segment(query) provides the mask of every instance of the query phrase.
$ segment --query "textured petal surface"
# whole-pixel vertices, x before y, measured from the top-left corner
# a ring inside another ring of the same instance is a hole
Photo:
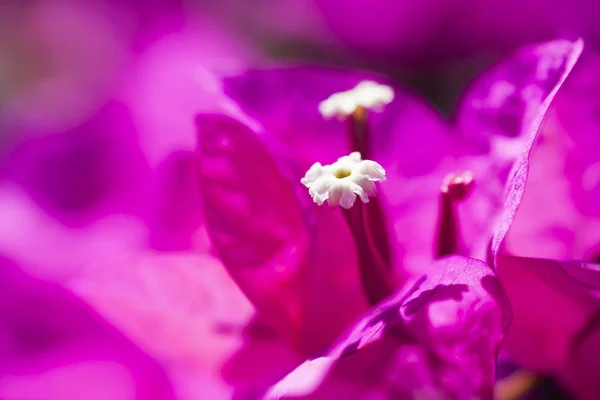
[[[543,83],[548,76],[554,76],[552,89],[548,91],[546,97],[540,97],[541,103],[534,109],[526,113],[521,123],[521,130],[519,136],[522,141],[521,153],[517,157],[509,173],[505,192],[504,211],[499,221],[492,244],[492,254],[497,253],[513,221],[524,194],[526,180],[528,176],[531,152],[540,130],[540,126],[547,111],[556,94],[576,63],[583,49],[583,43],[580,39],[574,42],[562,41],[546,43],[532,49],[534,54],[548,54],[549,59],[541,58],[536,62],[529,64],[525,71],[529,71],[529,76],[534,76],[534,83],[541,79]]]
[[[600,158],[595,150],[600,144],[597,133],[599,127],[597,118],[598,102],[594,93],[600,85],[600,76],[597,72],[600,61],[598,56],[589,52],[584,55],[552,104],[549,117],[545,119],[541,127],[540,137],[532,152],[526,191],[514,224],[507,239],[507,247],[512,253],[524,256],[541,257],[563,260],[581,259],[598,261],[600,247],[600,215],[597,208],[600,194],[599,174]]]
[[[507,305],[502,289],[490,269],[481,261],[455,256],[437,261],[425,275],[373,310],[359,322],[348,336],[344,337],[327,357],[307,362],[270,390],[270,398],[383,398],[407,399],[421,396],[439,398],[492,398],[495,358],[507,320]]]
[[[515,53],[481,76],[466,93],[459,110],[455,130],[449,129],[432,110],[417,101],[397,100],[398,108],[391,107],[390,113],[394,116],[393,134],[386,137],[378,136],[378,145],[375,149],[375,159],[387,169],[388,181],[382,186],[390,211],[397,243],[396,255],[404,270],[414,273],[415,266],[426,265],[433,259],[440,203],[439,192],[446,175],[463,171],[472,171],[475,183],[472,195],[457,207],[460,224],[460,235],[464,244],[463,254],[484,259],[489,235],[502,206],[502,191],[508,169],[519,155],[529,136],[544,115],[552,98],[581,51],[581,43],[562,40],[528,47]]]
[[[468,137],[470,141],[489,151],[500,161],[512,161],[520,155],[520,150],[527,139],[527,129],[535,119],[544,114],[546,106],[545,100],[553,97],[556,88],[560,86],[581,52],[582,43],[578,41],[556,40],[526,46],[481,75],[466,92],[458,109],[457,124],[461,136]]]
[[[581,76],[587,74],[585,57],[559,91],[547,117],[542,121],[543,115],[531,116],[529,134],[524,151],[511,172],[506,193],[506,210],[496,232],[492,246],[498,276],[509,296],[513,309],[513,320],[505,341],[506,349],[514,359],[530,369],[556,375],[580,398],[591,399],[597,397],[597,366],[593,350],[596,343],[600,280],[598,265],[579,261],[564,262],[538,258],[575,259],[584,255],[576,240],[578,232],[577,223],[581,220],[578,205],[583,211],[586,197],[583,193],[593,194],[593,187],[583,185],[581,173],[593,163],[590,150],[588,118],[589,108],[584,102],[579,101],[583,114],[575,114],[579,108],[572,102],[583,88]],[[565,79],[581,53],[582,43],[578,40],[565,55],[565,66],[559,84]],[[590,239],[593,230],[582,229],[581,244]],[[547,108],[559,85],[542,105]],[[562,129],[561,117],[568,129]]]

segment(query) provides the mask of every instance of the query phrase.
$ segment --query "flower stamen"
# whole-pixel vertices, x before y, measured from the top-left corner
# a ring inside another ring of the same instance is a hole
[[[375,196],[377,192],[375,182],[385,182],[385,171],[378,163],[368,160],[362,160],[360,153],[354,152],[349,155],[340,158],[332,164],[324,166],[317,162],[309,169],[300,182],[309,189],[309,193],[315,202],[321,206],[326,200],[332,207],[339,206],[349,210],[354,204],[357,196],[365,203],[369,203],[369,198]]]
[[[336,116],[347,124],[347,133],[351,151],[358,152],[366,159],[372,158],[369,142],[369,111],[381,112],[394,98],[394,92],[391,87],[371,81],[362,81],[354,88],[346,91],[335,93],[319,104],[319,110],[325,119]],[[391,265],[391,254],[383,209],[379,201],[375,199],[365,209],[366,218],[374,238],[377,248],[387,265]]]
[[[371,305],[377,304],[383,299],[393,293],[394,287],[389,269],[375,244],[363,211],[363,203],[369,203],[369,197],[374,197],[376,193],[375,182],[385,182],[385,171],[378,163],[368,160],[362,160],[359,153],[355,152],[348,156],[342,157],[332,164],[324,166],[316,162],[307,172],[305,176],[301,181],[309,190],[310,195],[317,204],[322,205],[326,200],[331,207],[342,206],[344,216],[353,236],[357,249],[359,261],[359,272],[366,297]],[[357,195],[361,200],[360,204],[354,205]]]
[[[319,110],[325,119],[335,116],[342,120],[348,119],[349,125],[348,133],[351,145],[351,151],[358,151],[366,158],[370,158],[368,142],[368,110],[382,111],[384,107],[392,101],[394,97],[393,89],[389,86],[370,81],[362,81],[354,88],[347,91],[335,93],[319,104]]]
[[[366,110],[373,109],[377,111],[381,111],[385,105],[389,104],[394,99],[394,93],[391,87],[370,81],[362,81],[355,88],[345,91],[335,93],[319,104],[319,110],[326,119],[335,116],[343,119],[355,113],[357,117],[366,116]]]
[[[352,172],[350,170],[344,169],[340,169],[336,171],[335,170],[334,176],[339,179],[341,179],[346,178],[350,176]]]
[[[459,219],[455,204],[465,200],[473,190],[474,180],[472,172],[468,171],[464,171],[459,173],[451,173],[446,176],[440,189],[440,198],[439,221],[438,231],[435,250],[437,259],[452,254],[461,254],[461,240]]]

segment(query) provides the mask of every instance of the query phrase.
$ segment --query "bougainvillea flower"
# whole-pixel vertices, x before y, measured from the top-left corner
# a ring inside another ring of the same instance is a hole
[[[207,214],[207,222],[211,225],[218,216],[221,230],[212,238],[218,240],[220,254],[225,263],[244,261],[248,263],[234,276],[238,279],[258,279],[245,293],[269,321],[277,320],[277,330],[300,356],[323,347],[333,334],[353,317],[353,313],[366,308],[361,291],[354,276],[358,271],[344,270],[337,276],[325,269],[338,264],[329,253],[329,264],[322,263],[323,269],[310,276],[301,257],[313,257],[318,254],[303,254],[311,239],[293,224],[302,224],[300,209],[296,214],[290,207],[295,195],[291,182],[283,180],[280,170],[285,171],[273,158],[265,157],[265,148],[260,146],[260,138],[246,126],[228,117],[220,116],[203,116],[204,186],[208,197],[222,203],[230,212],[226,215]],[[351,360],[351,365],[363,365],[349,381],[356,382],[357,387],[334,386],[334,395],[359,394],[373,389],[368,385],[375,384],[377,372],[365,374],[371,368],[377,369],[383,379],[393,379],[382,354],[393,354],[400,345],[400,363],[412,359],[417,364],[434,354],[421,348],[423,341],[431,340],[439,334],[450,342],[465,334],[466,327],[460,327],[444,317],[456,310],[459,316],[475,307],[483,314],[473,313],[474,320],[468,326],[476,342],[471,351],[479,353],[481,358],[475,360],[465,353],[470,368],[478,371],[473,383],[446,376],[456,387],[456,393],[489,393],[493,385],[494,355],[502,335],[505,306],[501,291],[489,269],[480,261],[458,257],[445,260],[433,267],[433,276],[420,278],[415,289],[406,294],[400,294],[376,310],[342,349]],[[350,353],[371,340],[377,341],[377,329],[390,324],[390,341],[365,355],[361,350],[357,352],[358,361]],[[249,233],[239,239],[224,230],[245,230],[249,228],[268,233],[273,245],[284,239],[283,248],[272,250]],[[261,218],[249,225],[240,226],[240,211],[236,204],[248,204]],[[422,371],[425,375],[417,385],[424,390],[447,390],[434,382],[438,377],[434,371]],[[262,186],[256,197],[224,197],[229,191],[257,184]],[[417,327],[432,323],[427,316],[433,312],[439,317],[435,322],[438,333],[432,332],[432,339],[425,339]],[[414,319],[413,334],[403,330],[404,317],[393,313],[405,305],[409,308],[407,322]],[[251,177],[221,174],[226,166],[241,168]],[[331,240],[329,250],[338,252],[336,257],[342,257],[345,253],[335,248],[336,237]],[[446,357],[454,350],[439,347],[441,357]],[[449,365],[439,366],[441,374],[451,373]],[[414,335],[410,345],[404,341],[404,335]],[[249,150],[253,156],[246,160],[240,155]],[[328,314],[326,307],[338,307],[335,313]],[[404,390],[412,393],[412,387],[399,387],[399,391]],[[485,313],[481,328],[475,326]],[[334,364],[336,356],[332,356],[326,365]],[[262,258],[269,259],[264,265],[258,264]],[[416,359],[406,356],[406,352],[415,354]],[[304,314],[285,314],[289,310]],[[340,266],[345,269],[350,264],[344,263]],[[301,291],[309,289],[308,297]]]
[[[380,252],[392,275],[418,274],[440,256],[458,253],[484,259],[493,218],[501,198],[503,173],[507,159],[517,156],[512,146],[506,146],[507,139],[519,140],[525,127],[521,123],[529,114],[539,112],[566,69],[574,44],[568,41],[556,41],[524,49],[484,79],[486,91],[467,96],[457,125],[449,125],[424,103],[396,86],[393,98],[387,97],[379,112],[357,107],[368,115],[365,121],[355,111],[345,121],[323,118],[318,105],[335,93],[346,93],[340,101],[353,103],[351,90],[364,80],[389,83],[365,74],[313,68],[255,71],[225,81],[225,90],[255,122],[249,123],[229,117],[204,115],[198,118],[201,154],[201,185],[213,244],[232,275],[251,300],[287,323],[288,332],[309,354],[329,344],[349,322],[367,309],[356,274],[358,261],[351,232],[341,215],[333,210],[305,206],[306,195],[298,196],[295,188],[310,165],[317,161],[326,164],[359,149],[365,159],[375,160],[386,169],[387,180],[374,204],[381,208],[379,217],[374,217],[378,245],[389,243],[390,251],[381,245]],[[473,120],[479,115],[471,110],[476,107],[493,109],[509,123],[504,132],[494,128],[500,123],[496,118]],[[471,139],[475,125],[487,134],[483,142]],[[264,143],[279,154],[277,162],[270,161]],[[465,188],[468,192],[448,191],[448,182]],[[352,299],[352,307],[348,302],[340,313],[339,299]],[[311,337],[299,328],[319,331],[320,335]],[[332,329],[328,330],[321,324],[313,326],[324,317]],[[498,86],[513,89],[499,93]],[[464,185],[470,175],[474,182]],[[271,138],[284,144],[279,147]],[[471,196],[462,202],[470,190]]]
[[[597,142],[595,108],[596,100],[592,95],[597,84],[597,56],[589,53],[585,54],[561,89],[541,125],[539,136],[533,145],[530,154],[513,178],[514,183],[508,199],[517,199],[521,203],[518,209],[510,203],[514,221],[496,240],[499,250],[496,260],[497,273],[513,304],[513,322],[507,336],[505,347],[516,360],[529,369],[557,376],[566,387],[581,399],[594,399],[600,395],[597,383],[599,376],[597,358],[600,268],[597,262],[597,211],[595,205],[598,189],[595,173],[598,159],[593,150]]]
[[[413,272],[427,271],[432,259],[460,253],[454,201],[462,201],[472,190],[471,199],[477,201],[477,186],[481,186],[478,205],[466,213],[464,219],[495,215],[491,201],[500,202],[504,170],[518,155],[514,146],[505,146],[512,140],[524,147],[554,95],[576,59],[582,43],[560,40],[526,48],[492,71],[485,81],[466,96],[466,109],[455,126],[445,123],[423,103],[397,89],[391,97],[381,83],[360,86],[366,75],[319,69],[301,69],[254,72],[226,82],[226,90],[253,119],[237,115],[202,114],[197,118],[200,140],[200,173],[209,232],[217,252],[240,288],[299,354],[311,357],[320,354],[353,319],[398,289],[393,270],[413,268]],[[380,224],[391,223],[396,234],[389,239],[395,256],[388,258],[371,236],[369,207],[379,203]],[[513,123],[506,132],[497,129],[498,119],[480,119],[468,125],[470,108],[478,108],[484,114],[492,108]],[[488,238],[493,224],[487,221],[478,229],[462,231],[468,254],[476,254],[474,241]],[[459,308],[478,301],[496,303],[499,295],[485,297],[477,282],[465,288],[470,294],[462,304],[461,297],[453,293]],[[489,391],[493,375],[479,363],[472,373],[482,378],[467,385],[474,394]],[[308,170],[303,180],[314,200],[348,208],[343,214],[330,207],[315,207],[299,190],[300,176]],[[464,265],[486,266],[472,259],[455,257],[443,264],[449,272]],[[486,345],[492,360],[502,329],[498,322]],[[379,166],[385,167],[385,183],[380,186],[382,203],[372,200],[372,181],[384,181]],[[474,125],[486,128],[487,140],[470,139]],[[346,124],[324,118],[320,113],[346,116]],[[317,361],[319,370],[337,360],[335,350],[328,359],[332,362]],[[452,383],[434,387],[455,393]],[[513,88],[498,97],[497,85]],[[364,209],[353,196],[370,201]],[[406,305],[395,297],[395,312]],[[349,179],[348,186],[336,184],[335,179]],[[464,314],[449,312],[450,320]],[[481,274],[474,281],[478,282],[486,273],[475,267]],[[375,160],[377,164],[363,164],[365,159]],[[437,286],[425,276],[426,285]],[[498,321],[503,319],[501,312],[494,314]],[[379,113],[366,109],[376,105]],[[413,257],[397,253],[399,248]]]
[[[349,347],[358,353],[364,341],[368,342],[379,335],[384,338],[375,343],[383,347],[386,342],[386,335],[379,332],[372,322],[362,322],[351,334],[324,359],[309,361],[273,388],[271,392],[274,398],[297,397],[318,398],[344,393],[345,389],[352,393],[360,393],[364,396],[376,393],[384,398],[409,398],[419,395],[454,398],[475,397],[491,398],[491,392],[472,392],[472,390],[485,390],[486,386],[480,381],[476,383],[472,380],[486,375],[481,363],[476,366],[463,364],[466,372],[452,377],[446,376],[442,370],[434,370],[449,359],[452,365],[449,369],[455,373],[461,369],[461,362],[469,358],[462,358],[460,351],[446,353],[450,358],[440,361],[428,359],[419,363],[429,380],[412,378],[404,380],[400,378],[404,375],[396,369],[396,362],[407,362],[400,357],[395,357],[394,347],[387,347],[378,357],[386,372],[371,376],[355,366],[343,367],[344,363],[352,363],[346,360],[349,356],[343,351]],[[522,127],[523,133],[524,153],[517,161],[510,182],[512,189],[518,180],[529,155],[528,151],[537,134],[541,120],[554,95],[570,71],[581,51],[581,42],[575,42],[554,53],[557,57],[550,68],[540,68],[539,64],[529,64],[529,68],[522,65],[522,78],[529,77],[530,82],[550,74],[554,75],[556,79],[547,96],[535,111],[524,114]],[[391,336],[397,339],[395,348],[399,349],[413,343],[415,337],[405,332],[411,327],[404,321],[399,328],[391,329]],[[518,206],[518,200],[511,197],[513,201],[505,212],[505,218],[501,220],[491,250],[496,251],[501,237],[513,215],[514,207]],[[454,271],[452,263],[460,264],[460,270],[481,273],[483,269],[473,268],[480,261],[462,259],[457,256],[442,260],[449,263],[445,271]],[[456,313],[444,309],[445,322],[456,328],[463,323],[464,314]],[[403,315],[403,308],[409,308],[409,304],[401,304],[408,299],[399,295],[400,300],[391,310],[382,307],[393,316]],[[472,349],[478,342],[476,338],[472,343],[467,337],[477,331],[471,324],[469,334],[463,333],[462,340],[466,342],[460,348]],[[487,293],[496,293],[494,297],[497,302],[502,297],[502,291],[494,277],[489,275],[490,282],[494,283],[496,290],[492,290],[488,284]],[[428,328],[419,332],[416,338],[428,337],[435,329]],[[435,315],[430,311],[425,320],[435,327]],[[473,279],[464,287],[478,294],[477,286],[473,284]],[[432,343],[421,344],[420,349],[435,349],[435,338]],[[476,296],[475,304],[486,304],[485,296]],[[391,382],[387,380],[377,381],[377,377],[388,377],[387,372],[396,380]],[[500,320],[496,320],[496,330],[490,330],[501,336]],[[436,286],[435,294],[442,296],[444,287]],[[366,319],[374,318],[379,322],[378,309]],[[505,73],[502,63],[494,73]],[[377,362],[372,362],[368,371],[374,371]],[[494,341],[484,341],[485,345],[493,347]],[[473,352],[480,355],[486,353],[480,349]],[[426,273],[421,279],[427,283],[428,276]],[[433,293],[429,299],[436,298]],[[461,280],[454,278],[453,283]],[[483,278],[480,283],[485,287]],[[440,339],[442,343],[447,343],[444,339]],[[390,356],[391,360],[381,355]],[[474,94],[478,92],[475,86]],[[472,261],[475,265],[468,265]],[[346,381],[347,376],[352,377]],[[469,311],[474,314],[474,310]]]

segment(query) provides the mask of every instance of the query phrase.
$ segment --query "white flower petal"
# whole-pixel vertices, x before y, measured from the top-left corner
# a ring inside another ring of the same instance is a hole
[[[342,118],[346,117],[354,113],[359,107],[380,111],[393,100],[394,96],[393,89],[389,86],[370,81],[362,81],[354,88],[347,91],[335,93],[319,104],[319,110],[323,117],[328,118],[335,116]]]
[[[333,207],[338,206],[349,208],[353,206],[357,196],[365,203],[369,203],[369,197],[375,196],[377,192],[375,181],[385,181],[385,171],[382,166],[371,160],[361,160],[360,153],[354,152],[347,156],[342,157],[332,164],[323,166],[316,162],[301,180],[302,184],[309,188],[309,193],[316,204],[321,205],[326,201]]]

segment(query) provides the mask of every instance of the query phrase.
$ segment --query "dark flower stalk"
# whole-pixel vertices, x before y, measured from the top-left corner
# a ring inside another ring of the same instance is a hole
[[[354,88],[348,91],[336,93],[321,103],[319,108],[324,117],[329,117],[334,112],[339,118],[347,120],[347,135],[351,151],[360,153],[362,159],[372,159],[369,135],[369,109],[380,110],[393,99],[393,92],[390,87],[369,81],[363,81]],[[385,215],[381,204],[377,199],[373,199],[364,209],[364,223],[367,233],[371,237],[373,244],[371,251],[380,253],[375,257],[380,258],[385,268],[390,269],[392,262]]]
[[[379,303],[394,292],[394,286],[390,270],[386,265],[379,252],[374,242],[365,219],[365,215],[362,204],[358,204],[348,209],[344,210],[344,217],[350,228],[356,245],[359,259],[359,273],[363,288],[369,304],[373,306]]]

